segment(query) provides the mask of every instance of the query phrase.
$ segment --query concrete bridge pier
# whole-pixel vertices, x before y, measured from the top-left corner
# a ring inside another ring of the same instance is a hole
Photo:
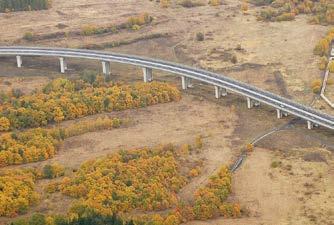
[[[277,118],[280,119],[284,116],[285,117],[289,116],[288,115],[288,113],[283,111],[280,109],[276,109],[277,111]]]
[[[22,67],[22,57],[20,56],[16,56],[17,63],[17,67],[20,68]]]
[[[257,107],[260,106],[260,102],[257,101],[248,97],[247,98],[247,106],[249,109],[253,107]]]
[[[182,89],[185,90],[190,87],[191,87],[191,79],[185,76],[183,76],[181,77],[182,85]]]
[[[109,79],[111,74],[110,63],[109,61],[102,61],[102,69],[105,79],[105,80]]]
[[[315,127],[319,127],[319,125],[310,121],[307,121],[307,128],[310,130],[314,128]]]
[[[283,113],[282,110],[278,109],[276,109],[277,113],[277,118],[280,119],[283,117]]]
[[[145,83],[147,83],[153,81],[153,73],[151,68],[143,68],[143,78]]]
[[[218,100],[221,96],[225,96],[227,95],[227,91],[226,89],[221,87],[215,86],[215,96]]]
[[[307,121],[307,127],[309,130],[313,129],[314,125],[311,121]]]
[[[64,57],[61,57],[59,58],[60,62],[60,71],[61,73],[65,73],[65,72],[67,69],[67,65],[66,61]]]

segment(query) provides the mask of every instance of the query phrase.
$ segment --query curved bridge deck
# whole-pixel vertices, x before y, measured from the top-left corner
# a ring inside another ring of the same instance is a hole
[[[77,58],[90,59],[102,61],[103,65],[103,72],[106,74],[110,73],[110,62],[115,62],[133,65],[142,67],[144,72],[144,82],[152,81],[152,69],[162,70],[182,76],[182,85],[183,89],[187,88],[190,79],[197,80],[215,86],[216,96],[218,99],[226,90],[237,93],[247,98],[248,107],[261,103],[269,105],[277,109],[277,117],[280,118],[286,113],[299,117],[307,121],[309,130],[315,125],[319,125],[334,130],[334,117],[288,99],[277,95],[267,91],[262,90],[253,86],[230,78],[223,75],[171,62],[130,55],[121,54],[109,52],[75,49],[52,48],[40,47],[26,47],[14,46],[12,47],[0,47],[0,55],[7,56],[13,55],[17,57],[18,67],[21,67],[22,60],[21,56],[48,56],[60,58],[61,72],[65,72],[66,68],[66,58]]]

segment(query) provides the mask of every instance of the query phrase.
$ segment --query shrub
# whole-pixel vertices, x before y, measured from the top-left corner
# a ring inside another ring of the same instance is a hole
[[[277,168],[277,167],[281,166],[282,162],[278,161],[273,161],[271,164],[271,168]]]
[[[246,150],[249,152],[252,152],[254,149],[254,145],[252,143],[248,143],[246,146]]]
[[[163,8],[168,8],[170,5],[170,0],[160,0],[160,6]]]
[[[58,177],[63,176],[65,171],[64,167],[56,163],[54,164],[49,164],[44,166],[43,169],[43,177],[49,179],[57,178]]]
[[[189,177],[195,177],[199,176],[200,172],[200,169],[198,168],[194,168],[190,170],[189,173]]]
[[[128,22],[128,26],[131,28],[135,25],[139,26],[139,27],[146,24],[148,24],[154,19],[147,13],[142,13],[142,14],[135,16],[129,18],[127,24]]]
[[[333,73],[334,71],[334,61],[330,61],[328,65],[328,68],[329,72]]]
[[[295,19],[295,14],[293,13],[283,13],[283,14],[276,17],[276,21],[290,21]]]
[[[204,4],[198,1],[192,0],[181,0],[178,4],[186,8],[196,7],[199,6],[203,6]]]
[[[196,32],[196,40],[199,41],[204,41],[204,34],[202,32],[198,32],[197,34]]]
[[[325,70],[327,67],[328,61],[326,57],[324,56],[320,58],[319,67],[320,70]]]
[[[314,51],[313,51],[315,55],[317,55],[322,56],[327,55],[328,49],[329,51],[329,46],[330,42],[326,39],[321,39],[317,44],[314,49]]]
[[[236,55],[233,55],[231,59],[231,61],[234,65],[235,64],[238,62]]]
[[[23,39],[24,39],[28,41],[32,41],[34,37],[34,34],[31,32],[26,32],[23,37]]]
[[[314,80],[312,83],[311,88],[313,92],[313,93],[318,94],[320,93],[321,89],[322,83],[320,79],[316,79],[318,80]]]
[[[92,85],[93,85],[96,80],[96,79],[98,75],[99,74],[95,71],[91,70],[85,70],[80,74],[80,78],[84,81]]]
[[[273,2],[275,1],[273,0],[251,0],[251,3],[257,6],[269,5]]]
[[[0,117],[0,131],[8,131],[10,128],[10,121],[5,117]]]
[[[244,12],[248,11],[248,2],[247,1],[243,1],[241,5],[241,10]]]
[[[203,139],[202,135],[198,135],[195,140],[195,148],[197,149],[201,149],[203,146],[203,140],[201,139]]]
[[[259,16],[258,14],[258,19],[261,20],[266,21],[270,21],[275,17],[276,13],[274,10],[270,9],[264,9],[266,10],[261,10]]]
[[[99,30],[96,26],[92,25],[86,25],[82,27],[81,30],[81,34],[87,36],[95,34],[97,34]]]
[[[218,6],[222,4],[222,1],[220,0],[209,0],[209,5],[214,6]]]

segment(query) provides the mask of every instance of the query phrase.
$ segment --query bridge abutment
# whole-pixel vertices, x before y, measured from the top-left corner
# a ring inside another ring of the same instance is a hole
[[[153,81],[153,73],[151,68],[143,68],[143,78],[145,83],[147,83]]]
[[[221,87],[215,86],[215,97],[218,99],[223,96],[226,96],[227,95],[227,91],[226,89]]]
[[[22,67],[22,57],[20,56],[16,56],[17,63],[17,67],[20,68]]]
[[[65,73],[65,72],[67,69],[67,65],[66,61],[64,57],[60,57],[59,59],[60,63],[60,71],[61,73]]]
[[[110,62],[108,61],[102,61],[102,70],[106,81],[107,80],[110,78],[111,72]]]

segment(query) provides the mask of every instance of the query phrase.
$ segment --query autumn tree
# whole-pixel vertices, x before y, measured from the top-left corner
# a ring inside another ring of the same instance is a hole
[[[8,119],[5,117],[0,117],[0,131],[8,131],[10,128],[10,123],[9,119]]]

